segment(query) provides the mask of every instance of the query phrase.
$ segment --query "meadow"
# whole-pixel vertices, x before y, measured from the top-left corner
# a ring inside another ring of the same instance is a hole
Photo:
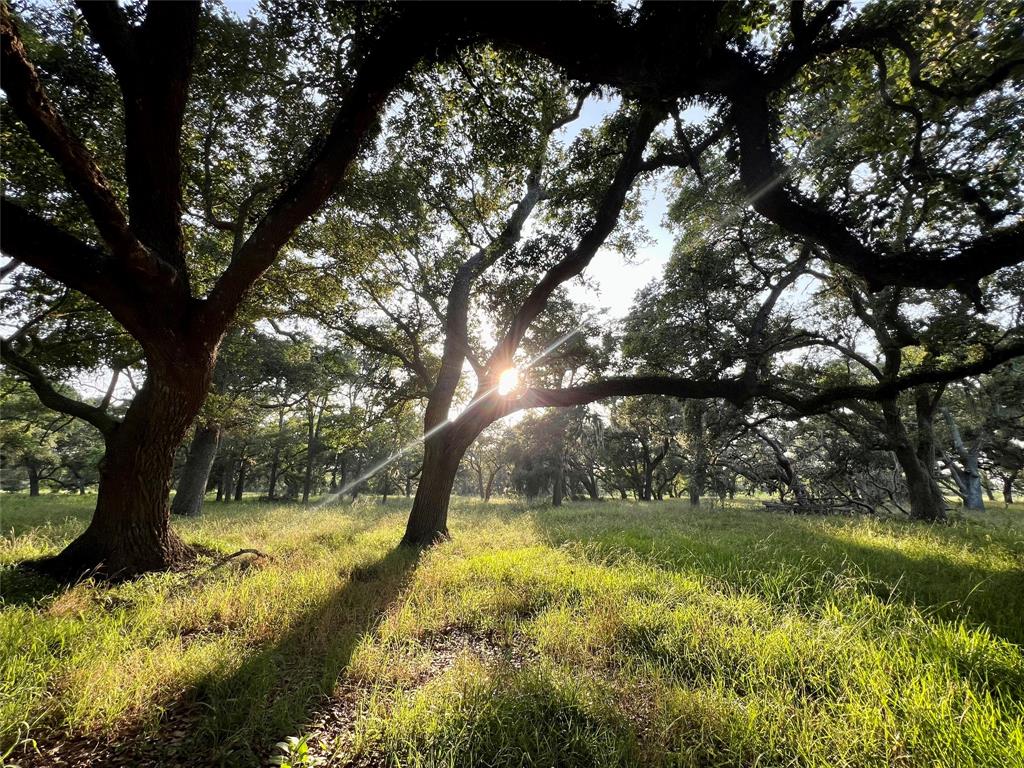
[[[191,567],[109,587],[85,583],[66,589],[13,567],[16,562],[54,552],[82,530],[90,514],[90,498],[2,497],[0,660],[0,752],[3,765],[707,766],[1024,766],[1024,505],[934,525],[870,518],[810,518],[765,513],[750,499],[729,508],[692,508],[678,501],[645,504],[606,501],[535,507],[512,501],[453,501],[451,541],[421,553],[397,548],[409,504],[400,498],[384,506],[370,499],[323,508],[258,503],[208,504],[201,519],[174,522],[178,531],[206,554]],[[239,549],[259,550],[225,560]]]

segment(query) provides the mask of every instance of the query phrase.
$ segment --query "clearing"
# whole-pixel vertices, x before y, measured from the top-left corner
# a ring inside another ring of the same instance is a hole
[[[92,508],[90,497],[3,498],[0,646],[0,753],[17,765],[257,765],[276,759],[286,765],[519,766],[623,765],[1024,766],[1024,507],[938,526],[862,518],[810,518],[765,513],[745,500],[728,509],[693,509],[677,501],[646,504],[609,502],[533,508],[517,502],[454,500],[451,541],[421,554],[396,548],[409,507],[403,499],[384,506],[371,500],[321,509],[243,501],[175,525],[185,538],[212,553],[188,572],[154,574],[113,587],[84,584],[65,590],[9,567],[15,561],[55,551],[83,529]],[[243,548],[256,548],[268,556],[217,557]]]

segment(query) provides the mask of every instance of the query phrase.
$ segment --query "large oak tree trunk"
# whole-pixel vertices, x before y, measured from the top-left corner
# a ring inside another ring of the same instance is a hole
[[[946,505],[942,492],[931,471],[923,464],[910,444],[905,442],[894,445],[894,453],[904,475],[908,489],[908,498],[910,505],[910,516],[914,519],[927,521],[942,520],[946,518]]]
[[[451,495],[461,459],[471,441],[467,442],[457,439],[452,435],[442,433],[426,442],[422,471],[402,544],[409,546],[428,546],[448,538],[447,515]]]
[[[893,452],[907,482],[911,518],[926,521],[944,520],[946,516],[946,504],[941,490],[934,476],[934,456],[931,420],[919,404],[917,411],[918,434],[917,447],[913,445],[900,415],[898,404],[894,401],[883,401],[882,406],[886,435],[892,445]]]
[[[149,376],[119,425],[107,436],[105,453],[99,467],[99,486],[96,509],[89,527],[59,555],[36,563],[34,567],[62,579],[76,579],[88,573],[114,579],[128,578],[144,572],[164,569],[188,560],[193,552],[171,529],[169,497],[175,452],[201,406],[208,388],[212,366],[212,355],[206,368],[186,367],[178,360],[166,365],[150,362]]]
[[[689,503],[692,506],[700,506],[701,490],[694,478],[691,479],[688,485]]]
[[[909,469],[914,465],[910,463],[903,468],[907,478],[911,516],[915,519],[927,521],[943,520],[946,516],[946,504],[940,488],[931,475],[918,465],[918,470]]]
[[[200,514],[210,475],[216,456],[221,436],[220,424],[208,423],[198,427],[190,447],[190,451],[171,506],[172,515],[195,516]]]

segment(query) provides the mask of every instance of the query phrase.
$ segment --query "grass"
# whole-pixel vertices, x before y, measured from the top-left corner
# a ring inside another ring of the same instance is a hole
[[[177,524],[185,539],[223,553],[254,546],[273,559],[240,558],[214,570],[208,560],[189,572],[157,574],[112,588],[83,584],[66,591],[10,568],[11,562],[52,552],[85,526],[89,498],[4,496],[0,556],[3,600],[0,624],[0,754],[14,746],[10,760],[32,764],[32,744],[72,755],[101,753],[112,763],[255,765],[274,753],[285,764],[428,766],[1023,766],[1024,746],[1024,506],[938,527],[883,520],[780,517],[748,508],[694,510],[678,502],[571,504],[559,509],[455,500],[450,523],[456,539],[420,555],[395,548],[408,506],[403,500],[316,510],[251,502],[209,507],[205,518]]]

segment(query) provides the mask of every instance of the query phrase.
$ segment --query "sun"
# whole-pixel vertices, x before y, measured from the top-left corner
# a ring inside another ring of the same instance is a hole
[[[519,383],[519,371],[515,368],[509,368],[502,373],[499,378],[497,391],[499,395],[504,396],[508,395],[516,389]]]

